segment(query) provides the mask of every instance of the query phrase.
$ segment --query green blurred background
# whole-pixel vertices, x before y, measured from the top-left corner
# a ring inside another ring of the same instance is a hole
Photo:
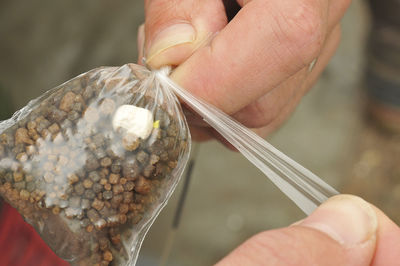
[[[400,222],[400,215],[396,208],[400,201],[400,137],[384,135],[366,119],[363,112],[362,75],[365,62],[364,52],[369,20],[367,9],[363,1],[355,0],[343,21],[343,40],[339,50],[317,85],[305,98],[291,119],[268,140],[284,152],[317,174],[340,191],[360,195],[385,210],[393,220]],[[121,65],[128,62],[136,62],[136,29],[144,20],[142,1],[138,0],[88,0],[84,1],[72,0],[64,1],[44,0],[40,1],[2,0],[0,4],[0,116],[4,118],[47,90],[83,72],[99,66],[110,65]],[[168,265],[208,265],[216,262],[242,242],[258,232],[288,225],[305,216],[279,191],[256,169],[239,154],[231,152],[215,142],[200,145],[187,202],[171,253]],[[138,265],[157,265],[166,243],[181,186],[151,229],[145,241]]]

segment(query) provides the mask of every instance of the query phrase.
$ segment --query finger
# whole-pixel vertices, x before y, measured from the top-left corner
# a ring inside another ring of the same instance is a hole
[[[370,265],[375,251],[378,227],[378,220],[377,215],[371,205],[360,198],[348,195],[339,195],[330,199],[317,208],[315,212],[305,219],[297,224],[287,228],[265,232],[257,235],[246,242],[217,264],[219,266],[228,265],[232,266],[237,265],[348,265]]]
[[[201,127],[189,124],[190,131],[192,139],[195,141],[202,142],[210,140],[213,138],[210,128]]]
[[[238,111],[265,94],[270,90],[311,63],[319,54],[325,39],[327,30],[326,22],[327,18],[328,2],[317,0],[298,0],[294,3],[285,1],[266,1],[254,0],[245,5],[230,23],[215,37],[210,46],[200,49],[176,69],[172,75],[175,81],[199,97],[205,99],[230,114]]]
[[[194,0],[148,0],[145,2],[146,24],[145,30],[146,38],[145,48],[147,60],[147,64],[153,68],[158,68],[164,65],[178,65],[188,58],[198,47],[215,33],[222,29],[227,23],[224,7],[221,0],[204,0],[200,1]]]
[[[249,127],[256,128],[263,127],[269,124],[279,116],[288,105],[295,103],[311,88],[324,70],[337,49],[339,44],[341,35],[340,26],[338,25],[332,32],[328,38],[324,47],[311,73],[308,72],[308,67],[303,68],[303,69],[271,91],[253,103],[247,106],[235,114],[234,117],[240,122]]]
[[[328,32],[334,29],[339,22],[342,18],[345,13],[351,2],[351,0],[334,0],[336,1],[328,0],[321,0],[329,3],[328,12]],[[237,0],[237,1],[241,7],[245,6],[247,4],[252,1],[266,1],[264,0]],[[307,3],[308,0],[305,0],[304,3]]]

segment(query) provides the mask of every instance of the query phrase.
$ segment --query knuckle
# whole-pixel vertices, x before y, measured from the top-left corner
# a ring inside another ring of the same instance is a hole
[[[234,116],[238,121],[247,127],[252,128],[259,128],[263,127],[273,121],[276,114],[273,110],[269,111],[270,106],[260,104],[258,101],[247,106],[243,109],[236,113]]]
[[[260,102],[256,102],[255,104],[254,102],[253,113],[253,119],[249,120],[248,122],[250,127],[257,128],[263,127],[269,124],[275,120],[275,119],[279,114],[279,109],[277,105],[264,104]]]
[[[292,53],[301,60],[302,64],[306,65],[312,61],[319,54],[325,39],[326,32],[325,28],[326,24],[321,8],[313,1],[303,1],[303,3],[297,7],[291,12],[283,15],[284,20],[282,29],[284,37],[287,41]]]

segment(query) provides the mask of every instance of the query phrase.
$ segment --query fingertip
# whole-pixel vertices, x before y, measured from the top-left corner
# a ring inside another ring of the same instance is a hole
[[[378,219],[376,213],[370,204],[357,196],[347,195],[338,195],[329,199],[321,205],[308,217],[299,225],[303,226],[310,227],[326,234],[345,247],[351,247],[362,244],[368,241],[375,241],[378,227]]]
[[[188,23],[184,23],[171,26],[160,33],[161,37],[157,36],[154,42],[150,46],[146,55],[146,62],[151,68],[156,69],[166,65],[177,66],[184,62],[186,60],[199,49],[209,44],[216,33],[214,33],[198,25],[195,27]]]
[[[145,49],[146,63],[152,68],[159,68],[165,65],[171,65],[175,66],[179,65],[191,56],[197,49],[203,45],[209,36],[225,27],[227,20],[222,1],[208,0],[201,1],[183,0],[178,1],[158,0],[153,1],[148,1],[146,8],[146,31],[145,29],[146,39]]]
[[[147,64],[153,68],[158,68],[163,65],[175,65],[185,57],[187,56],[191,49],[190,48],[191,44],[195,41],[196,37],[196,31],[190,23],[182,22],[176,24],[170,25],[164,29],[159,32],[154,38],[149,45],[149,49],[146,53],[147,59],[146,58]]]

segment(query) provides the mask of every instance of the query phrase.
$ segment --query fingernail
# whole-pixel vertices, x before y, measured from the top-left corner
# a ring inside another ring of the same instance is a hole
[[[144,64],[143,59],[144,53],[143,55],[144,50],[145,36],[145,31],[144,24],[141,24],[138,29],[137,39],[138,55],[138,63],[140,64]]]
[[[338,242],[342,245],[348,247],[354,246],[375,238],[378,224],[376,214],[369,203],[358,197],[347,195],[340,195],[331,198],[317,208],[315,212],[305,219],[300,225],[315,229],[324,233]]]
[[[308,68],[308,71],[309,73],[312,72],[318,60],[318,58],[315,58],[310,64]]]
[[[152,42],[147,54],[147,61],[151,61],[153,57],[154,57],[166,50],[172,47],[182,44],[186,43],[190,43],[194,41],[196,37],[196,32],[192,25],[185,23],[180,23],[168,27],[157,34],[155,38]]]

